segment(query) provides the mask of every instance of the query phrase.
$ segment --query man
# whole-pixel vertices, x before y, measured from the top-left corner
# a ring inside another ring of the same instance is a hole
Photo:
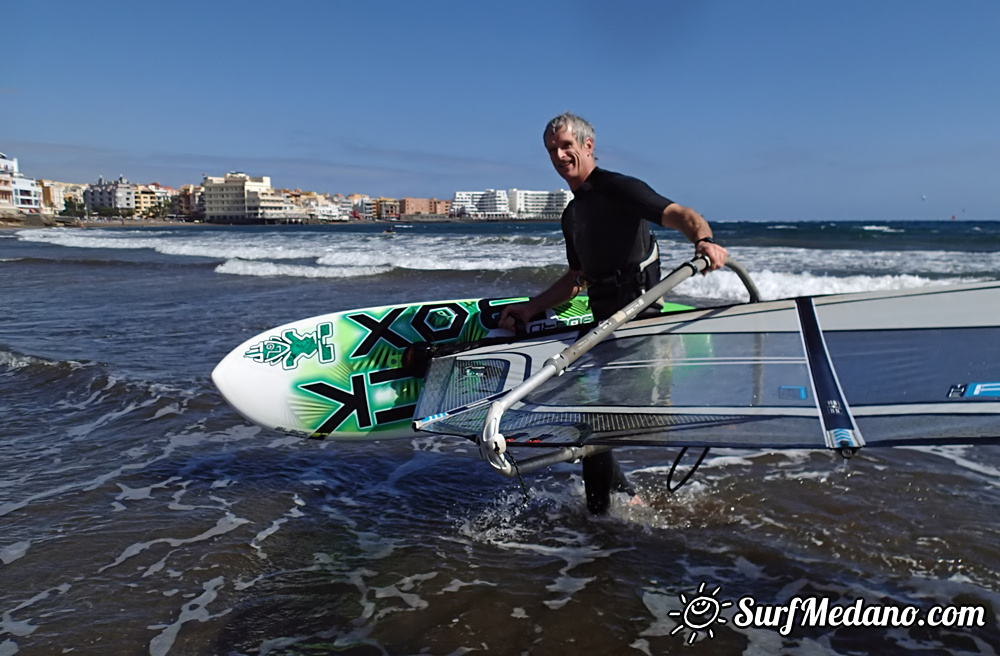
[[[500,320],[501,327],[515,331],[518,322],[526,323],[534,316],[587,290],[595,320],[600,321],[607,318],[659,282],[659,252],[647,221],[678,230],[695,245],[695,254],[709,257],[709,271],[725,265],[727,250],[713,241],[711,227],[699,213],[661,196],[639,179],[597,168],[594,153],[594,129],[587,121],[571,113],[564,113],[550,120],[543,134],[544,143],[556,171],[569,185],[575,196],[564,211],[561,219],[569,267],[566,273],[544,291],[526,302],[505,308]],[[582,459],[588,509],[594,514],[605,514],[610,504],[611,493],[616,491],[634,495],[611,451]]]

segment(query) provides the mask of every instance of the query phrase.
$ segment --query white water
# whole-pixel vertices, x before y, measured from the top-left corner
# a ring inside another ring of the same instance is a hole
[[[222,260],[214,269],[217,274],[264,277],[330,278],[366,278],[397,271],[513,272],[524,268],[565,267],[564,247],[558,230],[541,230],[531,234],[434,234],[413,230],[393,235],[332,229],[325,231],[252,233],[254,232],[189,229],[167,231],[49,229],[20,231],[17,236],[24,241],[47,243],[75,249],[109,249],[113,251],[145,251],[178,258],[180,263],[192,257]],[[882,290],[981,280],[984,272],[1000,270],[1000,253],[990,252],[956,254],[942,251],[878,251],[845,249],[829,250],[788,247],[734,247],[729,250],[752,274],[764,299],[809,295]],[[689,280],[677,288],[678,295],[728,302],[740,302],[747,297],[735,275],[725,273]],[[674,238],[660,236],[663,271],[679,263],[672,258],[677,254],[689,255],[690,245]],[[885,232],[885,226],[868,226],[866,230]]]

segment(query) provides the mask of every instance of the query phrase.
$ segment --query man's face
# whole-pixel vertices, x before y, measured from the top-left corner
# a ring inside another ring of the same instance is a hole
[[[566,126],[554,133],[550,132],[545,135],[545,145],[554,167],[559,175],[570,184],[572,190],[585,180],[594,168],[593,151],[594,144],[592,138],[587,138],[582,145],[577,142],[570,127]]]

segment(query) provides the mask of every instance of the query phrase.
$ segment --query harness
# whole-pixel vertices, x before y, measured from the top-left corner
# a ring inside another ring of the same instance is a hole
[[[585,276],[591,308],[596,321],[606,318],[631,301],[640,296],[660,280],[659,251],[655,237],[650,233],[651,243],[650,250],[645,259],[638,263],[617,269],[608,275],[599,277]]]

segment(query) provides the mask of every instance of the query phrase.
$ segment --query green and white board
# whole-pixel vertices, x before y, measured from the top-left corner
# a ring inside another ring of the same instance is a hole
[[[423,381],[414,369],[403,365],[404,354],[413,343],[454,344],[478,341],[488,337],[511,335],[497,326],[504,305],[525,301],[524,298],[439,301],[378,307],[338,312],[293,322],[261,333],[238,346],[217,365],[211,377],[227,401],[247,419],[267,428],[312,438],[346,440],[371,440],[414,436],[411,424]],[[592,318],[585,295],[570,301],[531,322],[526,329],[532,334],[590,323]],[[663,312],[686,310],[687,306],[667,304]]]

